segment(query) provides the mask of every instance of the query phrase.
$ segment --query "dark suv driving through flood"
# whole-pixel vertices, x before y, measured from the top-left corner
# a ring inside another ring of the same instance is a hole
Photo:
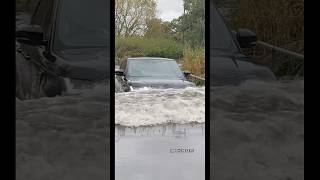
[[[109,50],[110,30],[110,8],[109,1],[101,0],[39,0],[39,1],[30,19],[18,20],[16,28],[16,97],[20,99],[37,98],[45,96],[53,97],[60,94],[66,90],[67,86],[66,82],[71,82],[75,85],[91,84],[99,81],[103,81],[109,78],[109,66],[110,54]]]
[[[37,5],[30,19],[20,20],[16,27],[16,97],[20,99],[38,98],[45,96],[51,97],[62,94],[67,88],[68,82],[72,82],[75,86],[91,85],[97,82],[109,79],[110,63],[110,6],[107,1],[101,0],[39,0]],[[211,36],[210,45],[210,73],[211,85],[219,85],[238,84],[248,79],[267,80],[273,80],[276,78],[269,69],[252,63],[248,57],[241,52],[241,48],[248,48],[253,46],[256,40],[256,36],[251,31],[244,29],[240,29],[234,36],[230,31],[225,24],[211,1],[210,14],[210,32]],[[182,78],[178,86],[187,86],[192,85]],[[144,80],[144,85],[148,81]]]
[[[122,62],[119,69],[115,71],[116,75],[121,78],[118,78],[122,86],[128,86],[132,88],[140,88],[144,87],[159,88],[181,88],[192,87],[196,85],[191,82],[187,81],[188,76],[190,72],[182,72],[179,66],[175,60],[166,58],[148,57],[136,57],[134,58],[129,58]]]
[[[249,48],[253,47],[256,43],[257,37],[254,33],[249,30],[245,29],[239,29],[238,32],[233,33],[226,25],[221,15],[215,7],[212,1],[210,1],[210,80],[210,86],[234,85],[238,85],[247,80],[272,81],[276,79],[274,74],[268,68],[261,66],[252,63],[250,58],[244,55],[241,50],[243,48]]]

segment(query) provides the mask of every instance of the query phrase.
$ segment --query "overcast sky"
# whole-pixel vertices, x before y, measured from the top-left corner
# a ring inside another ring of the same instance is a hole
[[[171,21],[171,20],[180,16],[183,14],[183,0],[157,0],[157,13],[158,17],[165,21]]]

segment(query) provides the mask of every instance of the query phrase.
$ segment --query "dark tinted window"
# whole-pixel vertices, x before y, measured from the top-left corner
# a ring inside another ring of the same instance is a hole
[[[178,79],[183,78],[183,75],[179,67],[176,62],[172,60],[152,59],[137,59],[139,60],[130,59],[128,65],[128,74],[129,76],[138,77],[152,77],[164,79]]]
[[[232,52],[238,51],[238,49],[231,34],[229,29],[227,27],[222,18],[215,7],[214,7],[213,3],[211,3],[210,14],[210,35],[211,33],[210,48],[212,49],[225,51]]]
[[[109,19],[108,15],[109,11],[109,7],[106,0],[63,0],[59,6],[59,10],[57,22],[55,32],[54,45],[55,49],[65,49],[87,47],[105,47],[109,42]]]
[[[54,0],[40,0],[42,1],[34,2],[33,1],[35,7],[34,11],[32,15],[31,24],[36,25],[40,25],[42,28],[44,32],[46,40],[47,38],[48,40],[50,35],[52,24],[52,18],[54,6]]]

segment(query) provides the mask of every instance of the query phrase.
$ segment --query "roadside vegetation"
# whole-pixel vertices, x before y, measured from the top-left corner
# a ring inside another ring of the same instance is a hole
[[[184,50],[183,55],[183,59],[181,60],[182,68],[182,69],[187,70],[188,70],[197,76],[204,77],[205,71],[205,49],[202,47],[186,47]]]
[[[204,37],[205,29],[204,0],[184,0],[185,13],[178,18],[171,21],[170,22],[159,19],[156,15],[156,0],[148,0],[148,4],[143,0],[116,0],[115,15],[116,39],[115,52],[116,64],[129,57],[147,56],[152,57],[158,57],[171,58],[177,60],[183,70],[188,70],[193,74],[204,78],[205,51]]]
[[[239,28],[247,28],[253,30],[257,35],[259,40],[297,53],[304,54],[304,0],[232,0],[216,0],[218,6],[229,9],[229,13],[225,15],[231,27],[235,30]],[[293,57],[289,57],[279,53],[270,51],[260,47],[257,47],[248,52],[254,56],[257,62],[271,67],[278,76],[304,76],[304,61]]]
[[[136,57],[142,56],[153,57],[163,57],[175,59],[181,59],[183,56],[183,50],[184,48],[183,44],[174,40],[166,38],[159,38],[153,37],[155,38],[141,37],[116,37],[116,43],[115,47],[116,51],[116,60],[119,61],[123,60],[129,57],[135,56]]]

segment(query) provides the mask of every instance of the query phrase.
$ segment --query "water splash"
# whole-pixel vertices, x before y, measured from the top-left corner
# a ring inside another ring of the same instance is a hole
[[[117,93],[115,96],[115,123],[119,125],[128,126],[146,126],[173,123],[178,123],[182,124],[195,122],[202,123],[205,121],[205,87],[200,87],[198,88],[174,89],[145,89],[145,88],[125,93]]]
[[[211,87],[210,106],[210,149],[211,157],[215,157],[211,160],[211,179],[227,180],[232,179],[242,180],[253,179],[304,179],[304,80],[300,81],[293,81],[269,83],[251,81],[236,87]]]
[[[59,96],[52,98],[46,98],[34,99],[22,101],[16,100],[16,170],[17,180],[30,179],[61,179],[109,179],[109,150],[110,108],[109,85],[108,82],[96,85],[91,89],[82,89],[66,92],[63,96]]]
[[[115,78],[115,91],[116,93],[120,92],[124,92],[123,86],[121,84],[117,78]]]

